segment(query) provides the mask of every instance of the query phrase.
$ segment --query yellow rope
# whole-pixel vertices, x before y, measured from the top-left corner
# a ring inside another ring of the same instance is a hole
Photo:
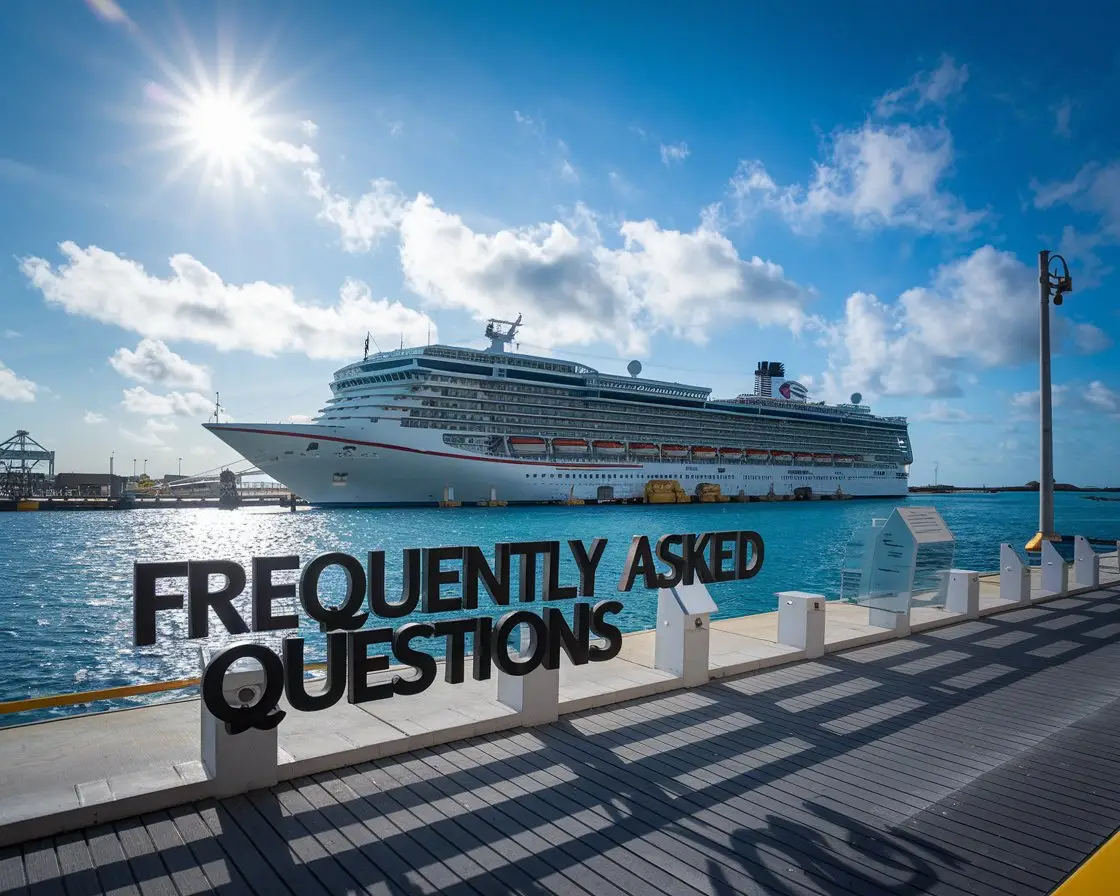
[[[200,682],[199,678],[124,686],[84,692],[56,695],[4,702],[0,702],[0,715],[33,710],[65,706],[182,689],[197,686]]]
[[[133,696],[191,688],[200,685],[200,678],[188,679],[123,686],[84,692],[23,699],[14,701],[0,702],[0,715],[122,698]],[[325,662],[305,663],[305,668],[325,668]]]

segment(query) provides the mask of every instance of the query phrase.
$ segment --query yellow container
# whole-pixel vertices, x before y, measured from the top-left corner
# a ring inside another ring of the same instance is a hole
[[[26,501],[17,501],[17,511],[39,511],[39,502],[28,500]]]

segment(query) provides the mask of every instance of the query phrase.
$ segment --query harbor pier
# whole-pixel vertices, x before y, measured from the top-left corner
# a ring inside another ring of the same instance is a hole
[[[664,595],[657,630],[624,635],[620,655],[604,663],[562,667],[550,682],[525,682],[534,699],[517,709],[500,680],[435,685],[411,699],[337,704],[320,713],[291,712],[274,732],[275,758],[256,753],[254,790],[225,759],[204,755],[207,709],[197,698],[0,730],[0,891],[336,893],[358,891],[393,893],[862,894],[885,893],[1074,894],[1095,874],[1120,875],[1115,849],[1100,849],[1120,827],[1120,677],[1120,570],[1113,552],[1065,570],[1067,587],[1055,593],[1039,568],[957,573],[946,606],[913,608],[904,625],[871,625],[869,608],[785,591],[776,613],[717,620],[695,594]],[[708,673],[692,681],[699,659]]]

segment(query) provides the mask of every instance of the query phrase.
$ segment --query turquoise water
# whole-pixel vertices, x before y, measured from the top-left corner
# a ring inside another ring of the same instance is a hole
[[[161,613],[159,642],[151,648],[132,647],[131,589],[133,561],[232,559],[248,568],[253,555],[299,554],[303,563],[321,551],[338,550],[363,558],[367,550],[385,550],[388,595],[401,586],[401,548],[467,544],[482,545],[488,554],[494,542],[604,537],[609,540],[597,579],[597,599],[620,596],[625,606],[620,626],[625,632],[653,627],[657,596],[638,585],[630,594],[617,595],[616,587],[631,536],[743,529],[758,530],[765,542],[765,567],[754,579],[710,586],[722,617],[775,610],[778,590],[804,590],[838,597],[839,575],[846,543],[853,530],[903,504],[936,506],[957,538],[955,566],[980,570],[996,570],[1000,541],[1022,545],[1037,529],[1037,494],[1009,493],[837,502],[760,503],[711,505],[363,510],[315,510],[291,513],[277,509],[201,510],[153,509],[113,512],[53,512],[0,515],[0,701],[198,675],[198,641],[186,641],[183,614]],[[1062,533],[1107,537],[1120,536],[1120,502],[1089,501],[1080,494],[1060,493],[1056,496],[1056,525]],[[321,657],[322,634],[304,623],[309,656]],[[575,564],[566,555],[560,582],[576,584]],[[26,713],[0,717],[0,726],[44,717]],[[479,612],[499,613],[482,595]],[[283,635],[251,636],[275,645]],[[248,593],[237,604],[248,619]],[[216,646],[231,639],[214,636],[205,643]],[[73,707],[56,713],[88,711],[88,707]],[[172,699],[180,693],[139,699]]]

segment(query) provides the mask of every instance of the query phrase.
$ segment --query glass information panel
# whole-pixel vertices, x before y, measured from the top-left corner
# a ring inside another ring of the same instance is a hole
[[[841,597],[847,601],[890,612],[903,613],[913,606],[944,606],[947,596],[949,572],[952,568],[955,540],[936,509],[929,507],[896,508],[886,521],[876,520],[872,526],[858,529],[850,539],[841,576]]]

